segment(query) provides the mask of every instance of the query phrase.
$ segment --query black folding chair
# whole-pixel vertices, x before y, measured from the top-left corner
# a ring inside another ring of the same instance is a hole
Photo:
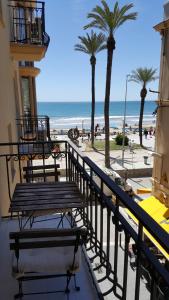
[[[69,294],[69,285],[72,277],[74,277],[74,284],[76,291],[80,290],[76,283],[76,273],[80,267],[80,256],[81,248],[80,246],[86,242],[87,232],[85,228],[69,228],[67,229],[54,229],[26,230],[18,232],[11,232],[9,235],[10,239],[15,241],[10,242],[10,249],[14,251],[12,263],[12,268],[13,274],[18,281],[19,287],[19,292],[15,295],[15,299],[22,299],[23,295],[44,294],[62,292]],[[23,293],[22,282],[25,281],[38,280],[43,279],[54,278],[56,277],[66,277],[66,284],[64,289],[62,290],[28,293]]]

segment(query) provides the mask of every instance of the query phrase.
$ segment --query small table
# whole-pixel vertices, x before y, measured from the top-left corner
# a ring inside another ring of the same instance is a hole
[[[83,196],[80,192],[75,182],[40,182],[38,183],[20,183],[16,185],[9,210],[10,214],[17,213],[18,215],[19,225],[20,229],[23,229],[31,218],[37,214],[35,213],[39,211],[41,212],[48,211],[52,210],[53,211],[63,210],[64,211],[75,208],[78,209],[82,209],[87,205]],[[28,216],[27,220],[23,226],[22,221],[23,216]]]

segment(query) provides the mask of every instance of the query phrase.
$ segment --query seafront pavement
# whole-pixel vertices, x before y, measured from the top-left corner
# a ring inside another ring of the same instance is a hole
[[[124,154],[124,163],[122,167],[122,151],[120,150],[116,150],[110,151],[110,161],[112,169],[116,170],[129,169],[137,169],[152,168],[153,164],[153,156],[152,156],[154,148],[155,141],[155,137],[153,136],[148,136],[146,140],[144,136],[143,138],[143,145],[148,148],[146,149],[143,148],[135,149],[132,146],[131,149],[125,149]],[[81,151],[82,149],[84,155],[86,155],[90,158],[98,165],[102,168],[104,168],[104,151],[86,151],[85,144],[81,142]],[[139,138],[138,134],[132,134],[128,135],[131,144],[139,144]],[[147,157],[147,163],[145,163],[145,161],[144,157]],[[97,136],[97,141],[101,138]],[[105,137],[102,134],[101,139]],[[111,135],[110,139],[112,140],[113,138]]]
[[[132,187],[134,191],[140,188],[151,188],[152,186],[151,177],[153,165],[153,153],[155,142],[155,138],[153,135],[152,137],[148,136],[146,140],[143,136],[143,145],[148,148],[146,149],[141,148],[137,149],[125,149],[124,156],[124,165],[122,166],[122,150],[116,150],[110,151],[110,158],[111,168],[118,173],[123,172],[123,170],[128,170],[128,182]],[[104,162],[104,151],[86,151],[82,144],[83,154],[87,156],[92,160],[99,166],[100,166],[102,170],[106,170]],[[139,138],[138,134],[130,134],[128,136],[132,143],[139,144]],[[147,198],[151,194],[142,194],[141,197],[136,197],[139,199]],[[147,163],[145,163],[144,157],[147,157]],[[99,139],[99,137],[96,138]]]
[[[148,148],[146,149],[141,148],[137,149],[125,149],[124,156],[124,165],[122,166],[122,150],[116,150],[110,151],[110,156],[111,160],[110,161],[112,170],[119,172],[124,170],[128,170],[134,172],[136,176],[128,175],[128,181],[132,186],[135,191],[138,188],[151,188],[151,180],[150,180],[153,164],[153,153],[155,141],[155,136],[148,136],[146,140],[143,135],[143,145]],[[79,138],[79,150],[83,152],[83,155],[89,157],[93,161],[104,171],[105,167],[104,160],[105,160],[104,151],[96,151],[94,150],[86,151],[86,145],[85,140],[87,140],[87,136],[83,140]],[[131,143],[135,144],[139,144],[139,137],[138,133],[134,134],[128,134],[129,140],[130,138]],[[57,141],[62,140],[68,140],[68,137],[65,135],[57,136]],[[97,136],[96,139],[98,140],[106,138],[103,133],[101,136]],[[147,158],[147,162],[145,165],[144,156],[148,157]],[[110,135],[110,140],[114,139],[114,136]],[[59,161],[60,165],[65,162]],[[140,171],[141,170],[144,172],[140,173]],[[145,198],[147,195],[145,193]]]

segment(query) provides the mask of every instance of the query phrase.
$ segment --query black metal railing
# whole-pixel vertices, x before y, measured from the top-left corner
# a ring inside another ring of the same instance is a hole
[[[10,15],[10,28],[11,36],[10,41],[16,43],[28,44],[43,45],[48,46],[50,39],[49,37],[45,31],[45,12],[44,8],[45,4],[44,2],[36,1],[10,1],[9,9]]]
[[[26,115],[19,117],[21,118],[16,119],[18,131],[19,138],[23,141],[49,141],[50,139],[50,128],[49,117],[47,116],[43,116],[37,115],[39,116],[34,117],[28,114]]]
[[[11,199],[13,188],[12,174],[19,174],[19,182],[23,181],[22,169],[25,164],[36,164],[37,159],[41,160],[41,165],[49,163],[55,164],[61,161],[61,175],[68,181],[75,181],[87,202],[86,208],[79,212],[79,216],[76,220],[77,225],[81,226],[85,225],[88,229],[89,237],[86,247],[87,258],[86,258],[95,287],[98,289],[98,283],[100,289],[99,296],[101,300],[107,295],[112,293],[112,298],[116,297],[123,300],[128,299],[133,299],[138,300],[143,298],[152,300],[161,299],[168,299],[169,291],[169,275],[168,260],[164,255],[159,253],[158,249],[145,237],[144,230],[145,228],[165,251],[169,254],[169,243],[168,234],[135,202],[93,162],[88,158],[82,155],[73,143],[65,141],[49,141],[51,142],[0,144],[0,163],[3,159],[6,164],[6,170],[3,171],[3,179],[6,174],[8,185],[9,198]],[[138,224],[134,226],[126,215],[125,210],[126,208],[132,213],[137,220]],[[112,197],[106,196],[105,187],[112,191]],[[144,294],[146,289],[147,295]],[[128,293],[130,289],[130,297]]]

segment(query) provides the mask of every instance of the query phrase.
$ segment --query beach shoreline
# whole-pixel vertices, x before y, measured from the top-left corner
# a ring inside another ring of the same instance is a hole
[[[73,126],[73,123],[72,126],[69,128],[60,128],[56,127],[54,128],[50,128],[50,132],[51,136],[54,135],[67,135],[69,130],[72,128],[77,128]],[[138,130],[139,128],[138,123],[133,124],[135,125],[131,125],[127,123],[126,124],[125,128],[126,134],[127,134],[135,132],[135,133],[139,131]],[[110,135],[114,135],[114,133],[122,133],[123,131],[123,125],[115,127],[110,127]],[[153,122],[149,123],[143,123],[142,128],[143,130],[146,129],[149,131],[150,127],[154,132],[156,126],[154,125],[157,125]],[[90,127],[86,128],[80,128],[77,126],[78,129],[80,134],[84,133],[84,135],[90,132]],[[104,133],[103,127],[99,125],[97,132],[99,135],[99,133],[102,134]]]

